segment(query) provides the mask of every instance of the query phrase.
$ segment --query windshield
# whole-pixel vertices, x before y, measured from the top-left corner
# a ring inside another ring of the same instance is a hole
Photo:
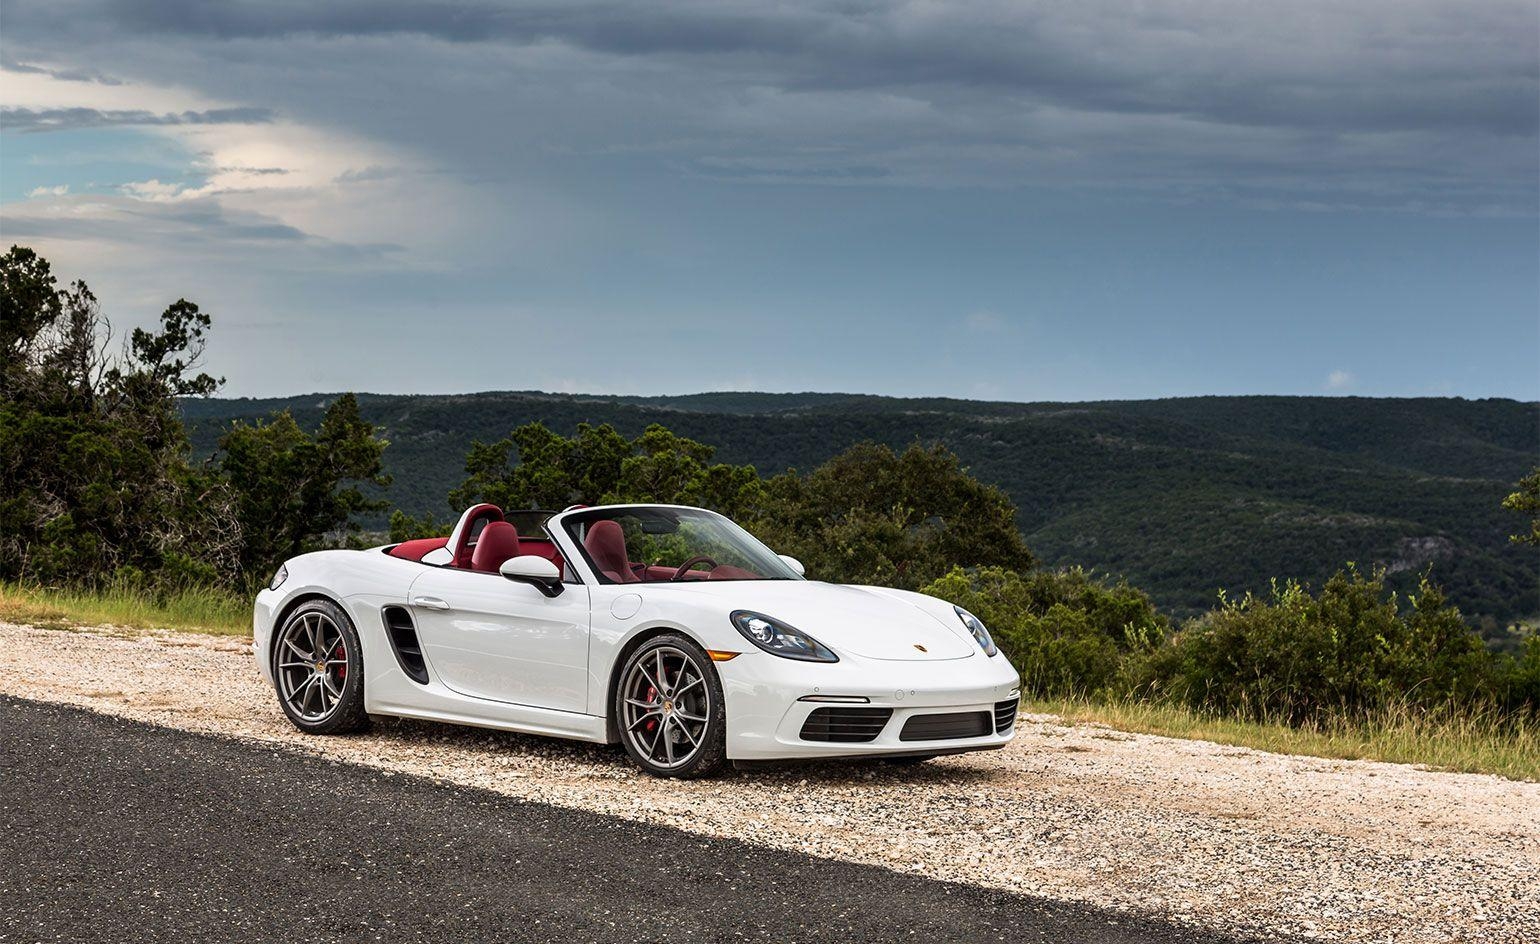
[[[727,518],[705,510],[646,506],[581,511],[565,518],[562,525],[604,584],[713,580],[801,579],[775,553]]]

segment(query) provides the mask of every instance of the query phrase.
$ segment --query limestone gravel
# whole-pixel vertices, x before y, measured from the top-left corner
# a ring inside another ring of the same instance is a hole
[[[1540,941],[1540,784],[1379,763],[1278,755],[1204,742],[1120,733],[1098,725],[1068,725],[1053,716],[1025,716],[1007,749],[939,759],[919,768],[843,763],[738,771],[708,781],[660,781],[635,772],[618,749],[419,722],[385,721],[363,736],[309,737],[290,726],[256,671],[248,642],[189,634],[43,629],[0,623],[0,691],[194,731],[213,733],[369,766],[385,778],[400,773],[489,789],[511,796],[951,880],[1144,913],[1245,934],[1379,942]]]

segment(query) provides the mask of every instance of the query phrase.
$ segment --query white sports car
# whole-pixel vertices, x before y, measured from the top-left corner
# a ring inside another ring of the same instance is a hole
[[[395,715],[621,745],[650,774],[685,777],[709,774],[724,762],[866,756],[914,762],[942,754],[1003,747],[1013,736],[1020,680],[977,617],[942,600],[907,591],[809,581],[797,560],[776,554],[726,517],[703,509],[664,505],[620,505],[551,512],[509,512],[484,503],[466,511],[448,538],[413,541],[367,550],[326,550],[289,559],[255,600],[254,645],[257,661],[293,724],[310,733],[356,730],[371,715]]]

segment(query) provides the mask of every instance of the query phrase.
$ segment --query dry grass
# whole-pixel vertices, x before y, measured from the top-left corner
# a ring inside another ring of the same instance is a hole
[[[59,589],[0,582],[0,620],[55,629],[108,625],[137,629],[168,629],[238,636],[250,635],[251,629],[251,602],[247,598],[216,589],[196,588],[159,593],[123,586],[93,591]]]
[[[1367,759],[1420,765],[1441,770],[1493,774],[1517,780],[1540,781],[1540,726],[1522,718],[1503,719],[1488,711],[1422,710],[1400,707],[1357,718],[1339,718],[1301,727],[1208,715],[1181,706],[1148,702],[1098,703],[1074,699],[1030,702],[1023,707],[1030,712],[1054,714],[1073,722],[1098,722],[1118,730],[1216,742],[1278,753],[1347,759]]]

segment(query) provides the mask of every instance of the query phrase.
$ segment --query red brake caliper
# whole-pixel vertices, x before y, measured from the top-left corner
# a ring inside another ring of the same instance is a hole
[[[337,671],[337,679],[339,683],[345,681],[347,666],[345,659],[345,649],[340,640],[332,657],[338,660],[343,660]]]
[[[643,726],[645,733],[652,733],[656,728],[659,720],[655,717],[648,720]],[[658,690],[653,686],[649,685],[646,697],[646,701],[650,703],[654,701],[658,698]]]

